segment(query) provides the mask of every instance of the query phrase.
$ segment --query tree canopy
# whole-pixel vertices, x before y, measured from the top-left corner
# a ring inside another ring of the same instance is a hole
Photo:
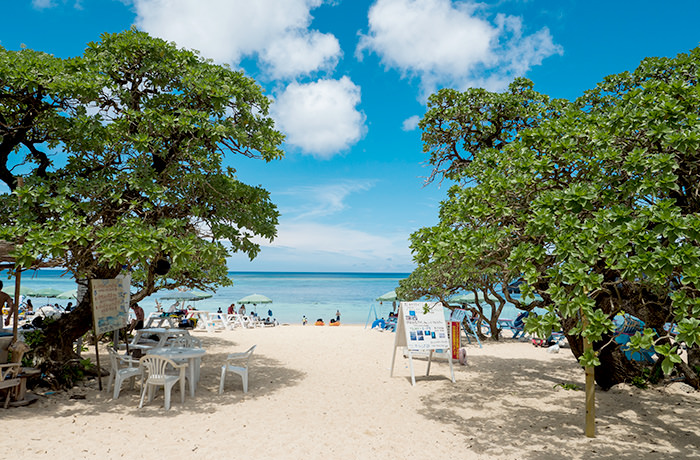
[[[430,97],[427,112],[419,124],[423,131],[424,150],[430,154],[430,162],[434,167],[432,179],[440,177],[456,181],[460,184],[450,188],[447,200],[441,205],[439,225],[421,229],[412,236],[412,250],[418,267],[410,277],[401,281],[399,291],[404,298],[417,298],[425,295],[443,300],[450,294],[460,290],[470,290],[479,294],[476,299],[486,299],[472,306],[489,325],[494,339],[499,337],[498,319],[505,305],[510,302],[522,307],[520,300],[497,288],[509,283],[521,274],[506,262],[516,241],[511,237],[520,225],[515,215],[527,206],[527,197],[519,195],[515,189],[494,190],[492,199],[467,194],[475,184],[488,193],[487,189],[490,173],[482,168],[496,166],[505,154],[503,150],[513,142],[520,131],[537,127],[549,117],[556,118],[568,104],[562,100],[552,100],[547,96],[534,91],[532,82],[519,78],[514,81],[504,93],[495,93],[480,89],[470,89],[462,93],[446,88]],[[483,315],[486,304],[491,308],[489,317]],[[533,309],[537,303],[525,308]],[[497,193],[506,193],[501,198]]]
[[[254,80],[239,72],[203,59],[197,54],[133,29],[119,34],[104,34],[99,42],[90,43],[82,56],[66,60],[28,49],[10,51],[0,48],[0,178],[13,193],[3,195],[5,213],[0,219],[0,238],[18,243],[15,255],[19,266],[28,266],[36,259],[58,259],[76,279],[111,278],[126,270],[132,273],[133,303],[160,289],[182,285],[204,289],[229,284],[225,258],[232,252],[241,251],[253,258],[260,250],[253,237],[271,239],[275,237],[278,213],[266,190],[239,182],[233,168],[225,166],[224,157],[236,153],[269,161],[283,157],[280,145],[283,139],[268,116],[269,101]],[[66,320],[74,334],[83,334],[90,324],[89,303],[83,302]],[[164,260],[171,265],[167,277],[155,275]],[[23,185],[19,186],[13,168],[22,171]]]
[[[523,295],[540,294],[544,300],[533,304],[547,308],[548,313],[529,321],[527,326],[541,334],[563,326],[573,350],[583,365],[597,365],[596,380],[605,388],[628,377],[637,368],[622,356],[613,338],[615,314],[630,314],[645,322],[645,330],[631,339],[633,347],[653,348],[660,357],[657,366],[669,373],[675,367],[693,386],[698,387],[698,341],[700,337],[700,213],[700,179],[698,172],[700,139],[698,70],[700,48],[673,58],[648,58],[634,71],[610,76],[572,103],[535,99],[534,125],[514,126],[500,147],[479,139],[473,126],[463,126],[436,144],[434,129],[442,124],[438,114],[447,110],[431,106],[421,124],[425,146],[437,159],[430,162],[452,161],[451,152],[457,150],[471,159],[458,165],[460,185],[451,188],[448,199],[442,204],[439,225],[413,234],[412,246],[416,260],[422,267],[450,259],[461,261],[464,266],[455,278],[461,281],[465,270],[471,273],[462,289],[476,289],[484,276],[494,267],[512,279],[523,277]],[[469,98],[452,98],[450,113],[482,113],[484,118],[492,117],[491,95],[480,102]],[[592,351],[584,354],[579,341],[583,335],[595,343]],[[664,330],[665,323],[675,324],[678,334],[674,337]],[[686,359],[681,359],[681,343],[687,348]],[[512,92],[500,96],[518,102]]]

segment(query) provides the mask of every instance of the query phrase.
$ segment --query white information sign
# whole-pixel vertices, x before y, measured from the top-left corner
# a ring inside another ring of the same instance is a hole
[[[124,276],[120,276],[114,279],[94,279],[90,280],[90,290],[92,303],[94,326],[96,334],[101,334],[126,327],[128,323],[129,313],[130,291],[130,275]]]
[[[448,349],[450,345],[442,304],[437,303],[415,302],[402,302],[399,321],[403,320],[404,328],[404,332],[406,343],[399,346],[405,346],[412,351],[426,351],[440,349]]]
[[[430,352],[426,376],[429,375],[430,367],[433,351],[438,350],[448,351],[450,347],[450,342],[442,304],[433,302],[401,302],[399,306],[398,319],[391,370],[392,377],[395,361],[396,349],[400,347],[407,348],[412,382],[415,386],[415,379],[412,361],[412,352]],[[450,353],[448,353],[452,380],[454,382],[454,372]]]

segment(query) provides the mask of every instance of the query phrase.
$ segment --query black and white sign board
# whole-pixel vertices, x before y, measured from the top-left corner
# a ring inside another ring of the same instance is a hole
[[[429,375],[433,352],[437,350],[450,350],[450,339],[441,303],[429,302],[401,302],[399,308],[392,362],[390,375],[393,376],[397,348],[402,347],[407,349],[412,385],[415,385],[415,377],[412,360],[413,352],[429,352],[426,376]],[[453,364],[451,354],[447,353],[449,362],[452,382],[455,383]]]

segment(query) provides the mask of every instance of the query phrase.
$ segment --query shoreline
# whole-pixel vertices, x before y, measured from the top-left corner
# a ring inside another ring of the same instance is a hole
[[[427,361],[414,358],[416,385],[411,386],[407,361],[397,352],[394,377],[389,376],[395,335],[358,326],[310,327],[295,325],[211,333],[195,332],[207,351],[202,361],[201,378],[195,398],[187,396],[182,406],[178,389],[173,390],[172,410],[164,412],[162,390],[153,402],[138,410],[139,392],[124,386],[118,400],[98,391],[95,380],[64,393],[40,397],[36,404],[2,411],[3,421],[10,427],[4,441],[6,450],[28,458],[126,457],[137,459],[163,457],[220,458],[232,449],[248,458],[337,459],[418,459],[427,455],[465,459],[578,459],[618,457],[664,459],[697,457],[700,435],[696,420],[700,402],[697,392],[686,394],[667,387],[642,390],[625,385],[597,394],[597,439],[584,438],[584,391],[565,390],[557,385],[568,383],[583,388],[584,374],[567,348],[556,355],[518,340],[467,345],[468,365],[455,364],[456,383],[451,383],[447,363],[434,360],[430,376],[424,377]],[[227,353],[243,351],[257,344],[251,365],[248,394],[243,394],[239,378],[228,376],[224,393],[218,394],[220,367]],[[73,395],[83,395],[86,399],[69,399]]]

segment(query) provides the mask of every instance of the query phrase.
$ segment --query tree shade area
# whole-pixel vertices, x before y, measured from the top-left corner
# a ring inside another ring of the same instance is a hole
[[[700,135],[700,48],[675,58],[646,58],[635,71],[612,75],[574,101],[552,100],[534,91],[531,81],[517,79],[506,92],[498,94],[472,89],[462,93],[444,88],[430,97],[428,111],[422,120],[424,150],[434,168],[432,179],[447,178],[457,181],[440,207],[440,224],[414,232],[410,240],[418,268],[396,292],[405,297],[428,295],[443,297],[460,289],[493,293],[527,311],[540,306],[548,313],[527,318],[527,328],[545,338],[551,330],[563,330],[582,365],[596,365],[596,382],[604,388],[638,376],[677,373],[696,388],[700,388],[700,352]],[[627,358],[616,340],[616,315],[638,318],[644,325],[628,342],[634,350],[653,349],[659,358],[650,370]],[[521,295],[539,294],[543,299],[521,306],[504,287],[522,277]],[[594,342],[591,350],[583,353],[582,336]]]
[[[0,178],[12,192],[0,196],[6,211],[0,218],[0,240],[17,243],[13,255],[19,267],[28,267],[36,260],[58,260],[77,280],[112,278],[126,270],[132,274],[132,304],[159,290],[181,286],[208,290],[229,283],[225,258],[233,252],[243,252],[254,258],[260,249],[252,237],[275,238],[278,213],[266,190],[238,182],[233,169],[222,166],[224,155],[238,154],[270,161],[283,157],[282,138],[268,115],[269,101],[254,80],[225,66],[216,65],[193,52],[135,30],[103,35],[99,42],[90,43],[82,56],[64,60],[33,50],[8,51],[0,47]],[[74,357],[71,344],[91,326],[90,303],[85,297],[71,313],[45,327],[37,348],[48,369],[52,362],[65,363]],[[18,182],[14,168],[21,165],[22,181]]]

